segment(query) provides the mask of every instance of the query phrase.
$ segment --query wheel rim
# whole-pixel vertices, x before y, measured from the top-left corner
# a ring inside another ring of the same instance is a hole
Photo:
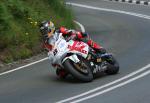
[[[76,70],[83,74],[88,74],[89,72],[87,68],[89,67],[83,62],[80,63],[73,63],[75,67]]]

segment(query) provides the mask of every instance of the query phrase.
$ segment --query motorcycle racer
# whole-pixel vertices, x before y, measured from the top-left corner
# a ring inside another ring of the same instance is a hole
[[[53,46],[54,43],[57,38],[57,34],[62,33],[62,36],[67,40],[78,40],[82,41],[86,43],[93,49],[96,54],[105,54],[106,52],[106,51],[103,47],[99,45],[91,39],[87,33],[82,32],[68,29],[64,27],[59,27],[61,28],[56,29],[53,22],[51,21],[43,21],[42,23],[41,21],[40,27],[40,31],[42,35],[43,41],[43,47],[47,50],[49,51],[52,50]],[[64,70],[60,68],[62,67],[60,67],[56,64],[52,63],[52,66],[57,68],[56,73],[61,77],[63,77],[68,73]],[[55,33],[56,32],[58,33]]]

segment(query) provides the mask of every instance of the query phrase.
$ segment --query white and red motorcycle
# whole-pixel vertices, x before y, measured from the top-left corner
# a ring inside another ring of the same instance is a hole
[[[76,41],[72,40],[66,41],[62,35],[61,32],[60,34],[56,34],[58,35],[56,40],[54,44],[54,46],[52,50],[48,52],[49,60],[50,58],[51,62],[56,64],[60,67],[64,69],[70,74],[76,78],[84,82],[88,82],[93,80],[93,76],[98,72],[102,72],[102,71],[108,74],[114,74],[118,73],[119,69],[119,65],[118,63],[112,55],[107,53],[108,54],[105,54],[101,55],[101,58],[96,58],[96,55],[90,47],[85,43],[81,41]]]

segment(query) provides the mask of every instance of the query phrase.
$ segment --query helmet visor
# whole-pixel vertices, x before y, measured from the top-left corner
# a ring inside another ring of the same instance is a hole
[[[42,34],[43,35],[47,34],[51,32],[51,28],[50,30],[47,26],[46,28],[42,27],[41,26],[40,31]]]

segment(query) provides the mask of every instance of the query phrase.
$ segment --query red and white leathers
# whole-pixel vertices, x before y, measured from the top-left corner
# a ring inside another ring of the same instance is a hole
[[[58,32],[62,33],[62,35],[66,38],[70,38],[71,36],[71,39],[75,39],[80,40],[88,44],[91,48],[95,50],[95,52],[105,53],[106,51],[103,47],[98,44],[91,39],[90,38],[88,34],[86,33],[81,32],[73,30],[70,30],[64,27],[60,27],[59,29],[54,32]],[[48,40],[46,41],[44,41],[44,48],[48,50],[51,50],[52,46],[53,45],[49,45]]]
[[[68,29],[64,27],[60,27],[59,30],[59,32],[63,34],[63,36],[73,37],[74,38],[78,40],[80,40],[86,43],[97,52],[102,52],[103,51],[104,52],[105,51],[103,47],[102,47],[91,39],[87,33],[79,32],[80,31],[68,30]]]

